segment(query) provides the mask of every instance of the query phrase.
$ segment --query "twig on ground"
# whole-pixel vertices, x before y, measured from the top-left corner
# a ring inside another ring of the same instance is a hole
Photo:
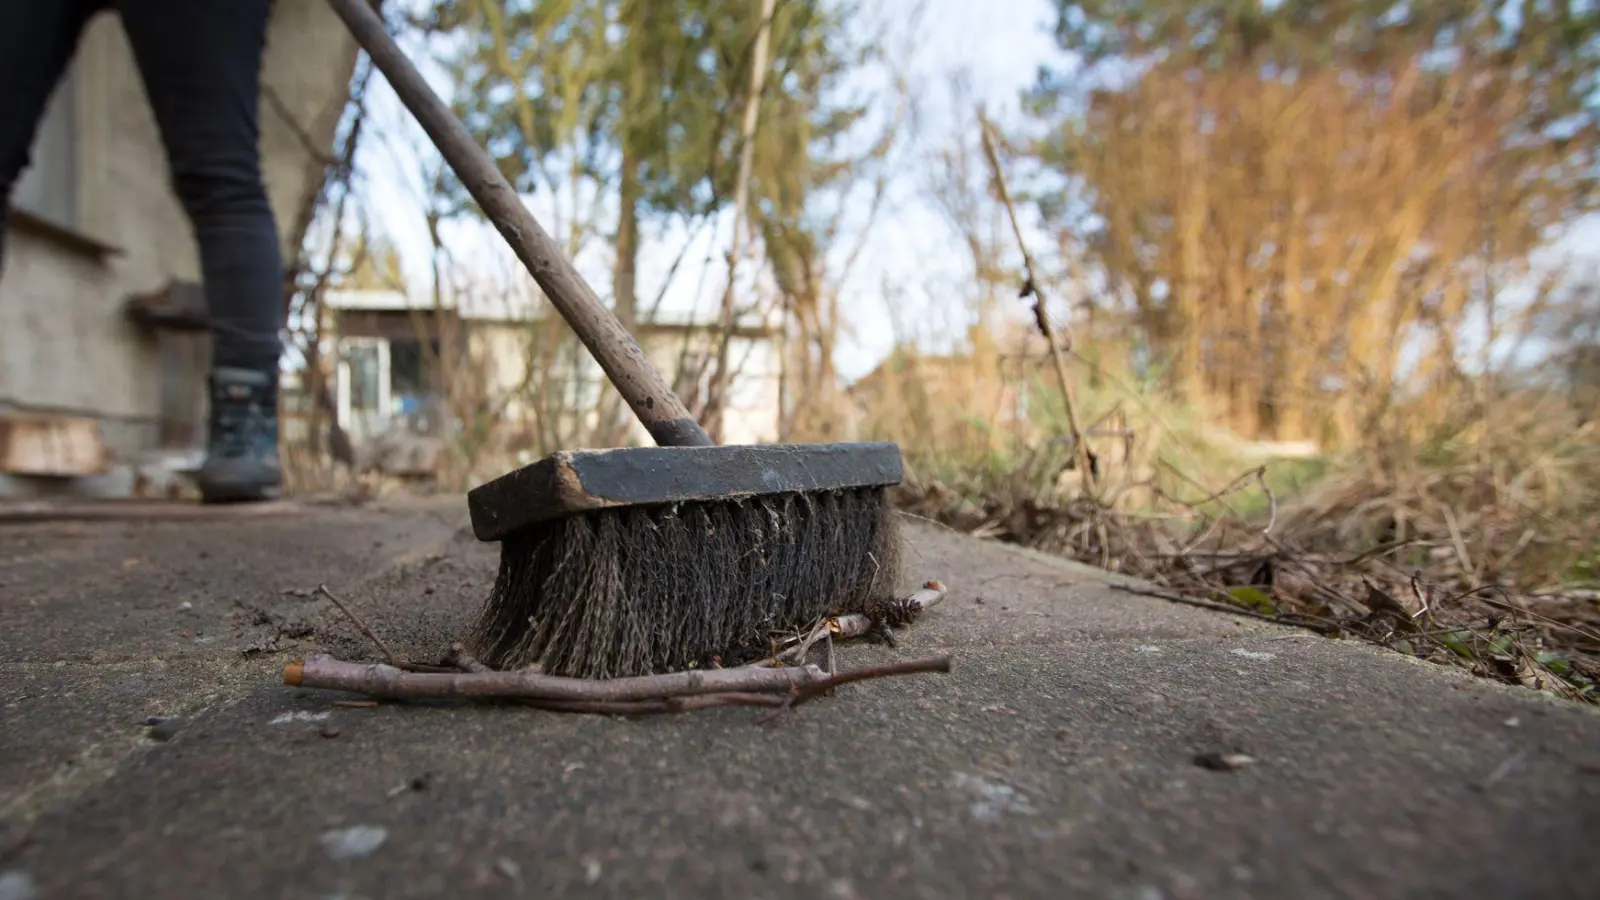
[[[1431,617],[1432,607],[1430,600],[1430,591],[1423,588],[1421,580],[1421,573],[1416,571],[1408,582],[1414,598],[1419,604],[1418,612],[1411,617],[1414,618],[1426,616]]]
[[[793,707],[822,695],[836,687],[859,681],[903,675],[933,673],[949,673],[952,663],[947,655],[865,668],[826,677],[812,684],[797,686],[789,706]]]
[[[826,620],[824,624],[824,633],[830,634],[841,640],[846,640],[863,636],[872,629],[872,618],[863,613],[853,613]]]
[[[1440,504],[1440,510],[1446,525],[1462,572],[1472,577],[1473,582],[1478,581],[1472,557],[1468,550],[1454,510],[1449,504]]]
[[[402,662],[395,667],[407,673],[426,674],[451,674],[461,670],[454,666],[442,666],[418,663]]]
[[[379,648],[391,664],[398,667],[401,663],[392,651],[366,624],[323,584],[319,584],[316,590],[329,600]]]
[[[513,671],[410,673],[389,665],[344,662],[322,654],[285,667],[284,683],[292,686],[346,691],[388,699],[527,699],[547,701],[635,701],[717,693],[783,690],[822,681],[827,678],[819,667],[762,668],[747,666],[725,669],[694,670],[656,675],[597,680],[553,676],[527,670]]]
[[[1278,506],[1276,496],[1266,481],[1266,468],[1263,466],[1256,470],[1256,480],[1266,497],[1269,505],[1269,514],[1268,521],[1262,529],[1262,535],[1270,535],[1277,522],[1278,512]]]
[[[1363,605],[1328,583],[1315,568],[1303,560],[1304,554],[1270,535],[1262,534],[1262,538],[1278,553],[1285,563],[1300,571],[1310,586],[1325,597],[1353,609],[1362,609]]]
[[[1193,511],[1206,504],[1220,501],[1246,488],[1251,480],[1264,478],[1265,466],[1259,466],[1237,476],[1222,489],[1215,491],[1200,499],[1189,501],[1174,496],[1152,483],[1151,490],[1161,497],[1176,505],[1187,508]],[[1177,471],[1169,463],[1162,463],[1165,467]]]
[[[452,644],[444,660],[447,664],[460,671],[468,673],[473,673],[493,671],[486,665],[477,660],[467,652],[463,644],[458,642]]]
[[[815,624],[797,645],[777,654],[775,658],[779,664],[802,664],[808,656],[811,648],[819,641],[830,634],[832,623],[837,620],[825,618]]]
[[[316,656],[285,668],[284,683],[294,686],[350,691],[395,700],[442,699],[501,699],[549,711],[618,715],[643,715],[673,713],[724,706],[753,706],[783,710],[804,703],[840,685],[868,679],[917,673],[950,671],[948,656],[862,669],[830,676],[814,665],[770,669],[752,666],[604,680],[565,678],[523,670],[514,672],[477,671],[437,674],[414,674],[387,665],[346,663],[326,656]],[[464,665],[477,662],[463,652],[451,655]]]
[[[806,659],[812,647],[819,641],[827,639],[831,656],[833,640],[846,640],[867,635],[879,624],[896,627],[911,623],[925,611],[941,602],[949,591],[941,581],[930,580],[915,592],[889,605],[883,612],[892,622],[880,623],[867,613],[852,613],[821,619],[803,632],[788,635],[780,642],[791,646],[749,665],[759,667],[800,664]]]
[[[1592,631],[1578,624],[1564,621],[1532,611],[1524,609],[1510,602],[1486,596],[1479,592],[1468,592],[1487,605],[1519,615],[1525,615],[1538,620],[1553,628],[1562,629],[1600,643],[1600,632]]]
[[[565,701],[521,700],[521,704],[546,711],[629,716],[677,713],[728,706],[775,708],[785,703],[783,695],[742,692],[727,692],[707,695],[663,698],[659,700],[633,701]]]
[[[772,713],[762,719],[762,723],[771,722],[786,711],[825,694],[836,687],[857,681],[901,675],[927,673],[946,673],[950,671],[950,658],[946,656],[935,657],[865,668],[822,678],[807,684],[795,684],[790,693]]]
[[[402,663],[377,635],[322,584],[317,588],[384,652],[390,663],[350,663],[320,653],[285,667],[283,681],[290,686],[346,691],[389,700],[456,699],[506,700],[549,711],[631,716],[670,713],[724,706],[749,706],[785,709],[829,692],[835,686],[861,680],[902,674],[950,670],[947,657],[836,673],[833,658],[834,639],[855,637],[908,624],[945,598],[948,589],[938,580],[929,580],[920,589],[867,614],[854,614],[820,619],[812,628],[784,639],[789,646],[756,663],[730,668],[700,669],[639,677],[593,680],[546,675],[535,668],[505,672],[494,670],[472,656],[462,643],[453,643],[438,666]],[[827,641],[827,671],[804,662],[810,649],[819,640]],[[376,705],[373,700],[335,701],[336,704]]]
[[[1141,596],[1145,596],[1214,611],[1227,613],[1261,621],[1301,628],[1326,635],[1335,634],[1341,630],[1336,624],[1311,621],[1298,617],[1289,617],[1283,614],[1271,615],[1256,612],[1228,604],[1202,600],[1170,592],[1140,587],[1125,583],[1115,582],[1108,585],[1112,590]]]

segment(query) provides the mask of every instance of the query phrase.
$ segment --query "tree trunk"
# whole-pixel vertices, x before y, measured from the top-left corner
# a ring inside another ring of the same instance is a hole
[[[624,83],[623,105],[622,154],[619,178],[619,217],[615,240],[615,258],[613,278],[613,311],[625,329],[637,336],[637,272],[639,249],[639,209],[642,197],[642,187],[639,176],[640,164],[636,148],[638,135],[627,118],[643,91],[642,70],[634,65]],[[626,439],[629,411],[622,406],[620,393],[615,390],[603,391],[597,417],[598,444],[615,447]]]
[[[1203,280],[1203,261],[1202,246],[1206,216],[1207,194],[1201,156],[1198,103],[1192,102],[1178,126],[1180,185],[1180,200],[1175,226],[1178,232],[1178,283],[1174,285],[1173,306],[1176,345],[1179,350],[1173,369],[1174,386],[1179,396],[1188,403],[1196,403],[1204,397],[1202,325],[1200,311]]]
[[[638,161],[630,142],[624,145],[623,154],[620,193],[620,212],[616,240],[616,256],[614,278],[614,312],[620,322],[630,330],[635,326],[637,318],[636,284],[639,247],[638,230],[641,187],[638,176]]]
[[[1256,300],[1248,288],[1246,270],[1248,263],[1243,250],[1230,248],[1231,252],[1224,269],[1224,294],[1230,317],[1233,321],[1231,346],[1234,350],[1218,365],[1225,366],[1228,390],[1229,417],[1233,431],[1243,438],[1256,439],[1259,435],[1259,386],[1260,331]]]
[[[1304,288],[1305,214],[1307,203],[1301,196],[1292,196],[1289,224],[1284,234],[1281,323],[1274,340],[1274,362],[1279,375],[1273,387],[1275,433],[1278,440],[1304,440],[1307,436],[1306,408],[1313,394],[1309,373],[1312,357],[1305,349],[1315,345],[1314,336],[1310,334],[1305,313]]]
[[[728,264],[727,283],[722,300],[721,327],[714,370],[709,389],[705,428],[715,441],[721,442],[728,381],[728,358],[735,322],[735,284],[738,262],[744,249],[743,242],[756,130],[766,75],[768,50],[775,0],[760,0],[760,18],[752,57],[750,77],[741,131],[741,146],[734,198],[734,220]]]

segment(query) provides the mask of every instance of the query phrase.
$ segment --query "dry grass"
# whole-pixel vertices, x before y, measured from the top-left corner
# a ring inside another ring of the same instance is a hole
[[[1218,476],[1227,452],[1177,428],[1153,407],[1132,424],[1135,463],[1114,476],[1099,500],[1090,500],[1044,476],[1066,461],[1066,453],[1019,446],[967,461],[912,458],[911,477],[896,498],[902,509],[978,535],[1025,545],[1147,580],[1171,592],[1336,636],[1366,639],[1407,654],[1576,700],[1600,702],[1600,445],[1594,423],[1577,422],[1559,398],[1527,392],[1454,416],[1467,425],[1437,427],[1423,436],[1373,438],[1368,446],[1325,464],[1282,460],[1244,466],[1234,459],[1233,479]],[[1411,429],[1375,429],[1390,436]]]

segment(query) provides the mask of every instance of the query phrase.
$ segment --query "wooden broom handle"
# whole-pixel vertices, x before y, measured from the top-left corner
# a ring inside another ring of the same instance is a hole
[[[381,17],[363,0],[327,0],[476,201],[660,446],[711,446],[714,442],[688,411],[627,330],[606,307],[531,214],[499,169],[424,79],[387,32]]]

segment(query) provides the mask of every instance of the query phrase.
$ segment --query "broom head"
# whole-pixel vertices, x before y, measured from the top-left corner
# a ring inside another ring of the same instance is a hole
[[[768,654],[771,634],[806,629],[822,616],[867,610],[891,599],[899,581],[901,542],[886,490],[903,478],[902,458],[894,443],[632,448],[559,452],[469,491],[469,509],[476,538],[503,544],[497,580],[470,637],[477,659],[501,670],[538,666],[549,674],[590,678],[622,677],[748,661]]]

